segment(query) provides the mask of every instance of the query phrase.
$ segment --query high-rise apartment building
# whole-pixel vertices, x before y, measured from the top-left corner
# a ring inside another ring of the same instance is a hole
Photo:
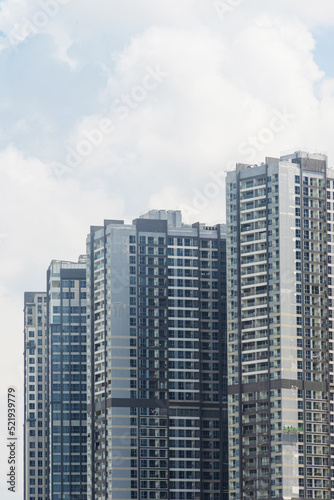
[[[103,226],[92,227],[87,240],[87,317],[89,334],[88,341],[88,447],[88,499],[121,499],[216,500],[227,499],[226,376],[226,243],[225,228],[221,225],[210,227],[197,223],[192,226],[182,225],[180,212],[151,211],[127,226],[123,221],[107,220]]]
[[[47,350],[46,327],[46,292],[25,292],[24,297],[24,500],[43,500],[47,497],[48,487],[47,463],[48,458],[47,445],[48,436],[47,417],[48,408],[46,395],[47,391]]]
[[[334,498],[331,482],[332,456],[330,444],[334,437],[333,416],[333,322],[332,284],[334,278],[333,259],[334,172],[328,169],[326,155],[297,153],[279,158],[267,158],[264,164],[253,166],[238,164],[235,170],[227,173],[227,270],[228,330],[229,472],[230,499],[265,499]]]
[[[52,261],[47,274],[47,292],[26,292],[24,298],[24,375],[25,379],[24,438],[24,500],[61,500],[66,499],[87,500],[87,410],[86,319],[86,261],[83,256],[78,263],[59,261]]]
[[[47,274],[47,295],[48,299],[47,318],[48,364],[48,396],[49,410],[48,414],[49,436],[48,444],[49,456],[49,493],[47,498],[51,500],[86,500],[87,496],[87,369],[86,360],[87,356],[86,347],[87,332],[86,309],[86,259],[83,255],[77,263],[53,260],[50,265]]]

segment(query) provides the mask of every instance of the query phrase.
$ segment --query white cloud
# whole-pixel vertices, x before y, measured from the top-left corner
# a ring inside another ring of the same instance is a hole
[[[6,187],[1,190],[1,201],[6,210],[1,212],[0,219],[0,226],[1,232],[8,233],[8,237],[3,241],[1,251],[3,259],[0,268],[0,281],[5,284],[7,278],[10,283],[20,277],[36,272],[36,268],[28,264],[33,259],[35,266],[42,258],[45,267],[53,257],[75,259],[79,253],[85,253],[85,237],[91,224],[101,223],[105,214],[107,218],[116,212],[118,217],[123,215],[124,201],[122,197],[114,197],[111,201],[102,190],[95,190],[83,189],[75,179],[69,178],[59,182],[52,174],[50,166],[34,158],[26,158],[13,147],[10,147],[0,153],[0,172],[1,186]],[[9,258],[14,265],[9,270],[6,264]],[[65,249],[63,241],[67,241]]]
[[[114,72],[101,96],[105,112],[85,117],[69,139],[74,149],[84,137],[83,130],[93,130],[103,118],[110,118],[115,124],[114,132],[105,136],[101,146],[96,147],[77,172],[78,177],[87,177],[100,166],[102,176],[108,164],[108,171],[119,177],[132,175],[126,183],[132,191],[140,180],[148,176],[151,182],[145,191],[155,192],[161,184],[178,182],[191,184],[201,182],[207,171],[220,169],[229,161],[250,161],[241,157],[240,144],[257,135],[270,124],[273,115],[279,113],[294,117],[267,143],[261,143],[257,151],[257,161],[265,155],[292,148],[301,141],[313,143],[319,126],[324,98],[327,105],[332,105],[327,94],[316,92],[326,81],[313,59],[314,40],[306,26],[275,15],[258,16],[255,22],[246,26],[231,39],[206,28],[181,30],[172,26],[150,28],[132,39],[129,45],[117,55]],[[157,65],[168,74],[159,87],[148,94],[146,98],[129,108],[126,119],[122,119],[111,105],[116,100],[120,101],[141,83],[147,67]]]
[[[2,200],[4,208],[0,231],[9,235],[1,244],[0,250],[18,278],[25,274],[26,266],[34,270],[60,250],[65,258],[75,250],[65,235],[72,234],[72,241],[83,241],[90,213],[101,214],[105,210],[120,210],[131,216],[160,200],[176,202],[182,197],[191,203],[196,189],[210,181],[209,173],[221,171],[230,161],[245,161],[240,146],[267,128],[276,111],[293,115],[293,120],[267,143],[261,143],[256,150],[256,161],[261,161],[265,155],[279,155],[281,151],[302,146],[327,149],[330,157],[334,157],[331,136],[333,117],[333,84],[318,68],[313,58],[314,42],[310,26],[332,23],[334,4],[325,1],[316,8],[312,2],[242,2],[223,22],[216,14],[211,4],[188,0],[170,8],[170,3],[147,0],[140,3],[131,1],[115,4],[101,0],[94,3],[69,1],[39,32],[15,51],[2,51],[0,61],[7,79],[0,105],[5,117],[1,137],[3,148],[12,141],[17,148],[5,148],[1,155],[1,185],[6,187]],[[83,131],[93,130],[105,118],[111,119],[116,127],[79,165],[58,181],[49,167],[53,160],[65,163],[68,143],[74,148],[85,138]],[[149,67],[169,74],[123,117],[114,103],[141,85]],[[29,20],[41,7],[40,1],[8,0],[1,3],[0,20],[4,33],[26,16]],[[22,63],[13,74],[10,70],[10,61],[22,57],[23,52],[31,58],[33,69],[24,88],[15,86]],[[74,95],[65,102],[62,97],[79,82],[85,82],[84,67],[97,68],[94,85],[88,79],[84,93],[75,106],[71,107]],[[15,229],[23,226],[26,240],[35,242],[24,253]],[[52,91],[43,96],[41,81],[47,78],[47,91],[52,81],[61,87],[61,94]],[[205,210],[206,219],[216,219],[217,207],[213,200]],[[68,62],[72,65],[69,69],[78,79],[70,81],[64,69]],[[11,273],[7,267],[0,270],[4,279],[9,279]],[[42,45],[52,37],[54,44],[44,51]],[[17,206],[19,201],[29,208],[20,213]],[[56,62],[53,50],[62,59]],[[33,143],[35,157],[29,155]],[[65,115],[64,127],[58,126]]]

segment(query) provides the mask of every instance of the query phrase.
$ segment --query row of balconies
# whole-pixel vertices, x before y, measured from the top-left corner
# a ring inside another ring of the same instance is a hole
[[[258,274],[263,273],[267,273],[267,266],[265,265],[255,265],[249,266],[248,264],[248,268],[244,267],[241,269],[241,276],[245,276]],[[233,274],[230,274],[230,276],[233,276]]]
[[[266,301],[267,295],[267,286],[262,286],[258,287],[250,288],[249,290],[245,289],[241,291],[241,296],[242,298],[246,297],[250,297],[263,296],[263,297]],[[262,284],[260,283],[256,283],[255,285]]]
[[[240,250],[240,254],[242,255],[250,253],[256,255],[262,252],[267,250],[267,246],[266,243],[253,243],[255,244],[248,245],[244,245]]]
[[[242,268],[249,265],[257,263],[266,263],[267,261],[267,254],[265,253],[260,253],[250,256],[242,257],[241,260],[241,266]]]
[[[266,219],[266,210],[260,209],[260,210],[252,212],[249,212],[245,215],[240,217],[240,221],[241,223],[246,222],[255,221],[261,219],[267,220]]]
[[[240,188],[240,192],[244,192],[255,187],[260,187],[260,186],[264,188],[266,187],[266,181],[265,177],[254,177],[253,179],[240,181],[239,188]],[[233,184],[229,185],[232,186],[232,185]],[[233,188],[229,189],[232,190],[232,189]]]
[[[267,206],[266,200],[264,199],[256,199],[258,200],[247,201],[245,200],[240,203],[240,211],[241,213],[244,212],[252,210],[252,211],[257,208],[263,208]]]
[[[264,359],[268,359],[269,355],[268,351],[266,350],[264,351],[259,351],[251,353],[245,354],[243,352],[242,357],[242,361],[244,367],[244,363],[245,363],[262,360]]]
[[[266,220],[261,221],[248,222],[246,222],[241,225],[240,230],[241,233],[251,232],[255,230],[264,229],[267,227]]]
[[[251,331],[247,333],[245,333],[243,332],[241,337],[242,341],[247,341],[255,339],[263,339],[263,341],[266,341],[268,336],[268,332],[265,330],[257,330],[255,331]]]
[[[250,234],[246,234],[248,235],[241,236],[240,241],[241,245],[245,244],[246,243],[258,241],[265,240],[267,239],[267,235],[266,232],[262,232],[257,232]]]

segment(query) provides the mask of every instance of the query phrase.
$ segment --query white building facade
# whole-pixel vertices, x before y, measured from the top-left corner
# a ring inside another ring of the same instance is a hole
[[[331,417],[331,389],[333,385],[331,260],[333,231],[333,174],[327,167],[327,156],[299,152],[278,159],[268,158],[261,166],[237,165],[236,170],[227,173],[227,259],[229,427],[229,465],[230,499],[266,499],[331,498]]]
[[[47,414],[48,410],[47,397],[47,348],[46,325],[46,292],[25,292],[24,297],[24,500],[42,500],[47,497],[48,487],[48,458],[47,445],[48,437]]]

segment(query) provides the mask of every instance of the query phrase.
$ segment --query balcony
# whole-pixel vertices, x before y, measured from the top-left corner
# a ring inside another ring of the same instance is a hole
[[[260,286],[262,287],[255,288],[255,287],[249,290],[242,290],[241,293],[241,297],[248,297],[252,296],[263,295],[267,296],[267,287],[265,286],[266,287]]]
[[[246,215],[240,217],[240,221],[241,223],[246,222],[255,221],[261,219],[266,219],[266,212],[265,210],[261,210],[261,211],[251,213],[247,213]]]
[[[242,336],[242,341],[247,341],[255,339],[262,339],[266,340],[267,338],[267,332],[265,331],[256,331],[258,332],[253,331],[255,332],[243,333]]]
[[[266,232],[256,233],[248,234],[243,237],[241,237],[241,245],[245,243],[253,242],[257,241],[266,240],[267,238]]]

